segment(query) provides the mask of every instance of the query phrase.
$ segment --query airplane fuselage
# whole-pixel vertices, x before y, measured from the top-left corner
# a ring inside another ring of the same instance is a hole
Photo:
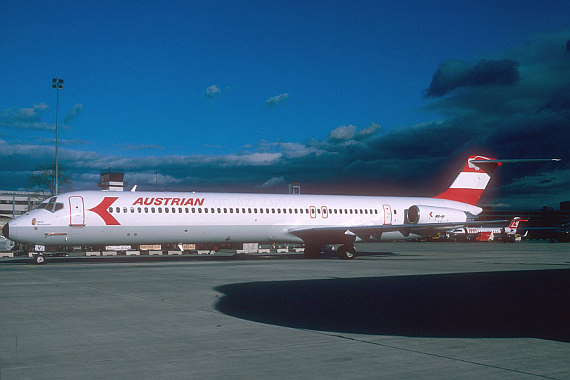
[[[10,239],[29,244],[58,245],[174,244],[187,243],[233,243],[256,242],[313,243],[325,244],[344,243],[351,227],[381,226],[386,227],[379,233],[359,233],[355,240],[389,240],[421,236],[417,232],[411,233],[403,227],[410,224],[408,213],[411,208],[418,205],[424,208],[421,223],[437,223],[460,222],[480,213],[480,208],[469,204],[451,200],[425,197],[397,197],[267,194],[146,192],[145,192],[82,191],[62,194],[43,203],[40,207],[10,222],[8,231]],[[343,228],[347,227],[346,233],[329,233]],[[327,230],[322,235],[320,229]]]

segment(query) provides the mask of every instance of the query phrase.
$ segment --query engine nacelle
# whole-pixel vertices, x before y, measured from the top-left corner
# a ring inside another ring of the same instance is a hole
[[[438,207],[417,205],[413,205],[408,210],[408,221],[412,224],[447,223],[459,223],[466,222],[467,216],[465,212],[457,209]]]

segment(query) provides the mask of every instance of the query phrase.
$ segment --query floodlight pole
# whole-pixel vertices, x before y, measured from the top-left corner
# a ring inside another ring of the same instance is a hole
[[[63,88],[63,83],[64,83],[63,79],[57,78],[52,78],[52,88],[56,88],[56,129],[55,152],[55,194],[53,195],[58,195],[58,179],[59,175],[58,160],[58,119],[59,97],[59,90]]]

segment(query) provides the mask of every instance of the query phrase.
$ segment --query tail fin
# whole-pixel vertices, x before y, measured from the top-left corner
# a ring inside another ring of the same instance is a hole
[[[520,218],[521,217],[514,217],[508,227],[510,229],[514,232],[516,232],[520,222],[528,221],[528,220]]]
[[[470,156],[463,168],[450,187],[444,192],[434,197],[467,203],[476,206],[491,177],[492,174],[496,168],[504,163],[550,162],[562,160],[557,158],[543,159],[499,159],[489,158],[482,156]]]
[[[446,191],[436,196],[435,198],[447,199],[467,203],[476,206],[490,179],[492,174],[497,167],[501,165],[501,162],[495,159],[481,156],[470,156],[461,171],[452,184]]]

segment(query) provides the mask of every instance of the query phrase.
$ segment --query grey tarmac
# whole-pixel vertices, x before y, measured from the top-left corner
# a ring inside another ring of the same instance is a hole
[[[0,379],[86,379],[90,378],[145,379],[244,379],[261,378],[282,379],[347,378],[352,379],[413,378],[432,379],[531,378],[570,379],[570,245],[541,242],[503,243],[429,243],[358,244],[359,257],[347,262],[332,258],[306,260],[294,255],[236,256],[226,255],[151,259],[135,258],[53,258],[40,267],[20,259],[0,258]]]

